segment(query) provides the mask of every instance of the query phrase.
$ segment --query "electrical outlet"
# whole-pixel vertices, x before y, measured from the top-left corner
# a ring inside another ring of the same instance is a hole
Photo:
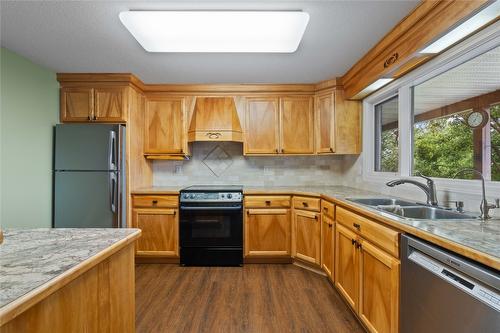
[[[182,165],[176,165],[175,167],[174,174],[181,174],[182,172]]]

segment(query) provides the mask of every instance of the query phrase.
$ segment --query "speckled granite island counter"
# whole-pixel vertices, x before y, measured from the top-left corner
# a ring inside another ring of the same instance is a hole
[[[0,246],[0,332],[88,332],[109,331],[134,332],[135,322],[134,241],[141,235],[139,229],[6,229],[4,233],[4,241]]]

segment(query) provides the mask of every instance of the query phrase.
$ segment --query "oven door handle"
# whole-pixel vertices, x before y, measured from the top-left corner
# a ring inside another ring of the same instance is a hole
[[[221,207],[213,207],[207,206],[209,207],[199,206],[180,206],[180,210],[240,210],[242,209],[242,205],[237,205],[239,206]]]

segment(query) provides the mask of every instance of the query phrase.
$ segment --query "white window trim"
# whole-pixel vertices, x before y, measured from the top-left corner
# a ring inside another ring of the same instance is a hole
[[[390,83],[386,86],[363,100],[363,180],[368,182],[384,184],[388,181],[398,177],[403,177],[418,180],[421,178],[411,176],[412,158],[413,154],[411,141],[412,127],[411,110],[412,106],[411,95],[411,88],[459,65],[500,45],[500,21],[493,24],[408,74]],[[374,141],[374,106],[390,98],[398,94],[399,117],[399,171],[395,173],[374,171],[375,152]],[[481,183],[476,180],[465,180],[442,178],[434,178],[438,191],[448,191],[474,195],[481,195]],[[487,197],[500,197],[500,182],[486,181]]]

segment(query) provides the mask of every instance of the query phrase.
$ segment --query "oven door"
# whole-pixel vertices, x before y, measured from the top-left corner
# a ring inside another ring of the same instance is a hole
[[[243,232],[242,228],[243,224],[242,205],[240,204],[223,207],[200,203],[200,204],[181,205],[180,214],[180,247],[242,247],[243,241]]]

